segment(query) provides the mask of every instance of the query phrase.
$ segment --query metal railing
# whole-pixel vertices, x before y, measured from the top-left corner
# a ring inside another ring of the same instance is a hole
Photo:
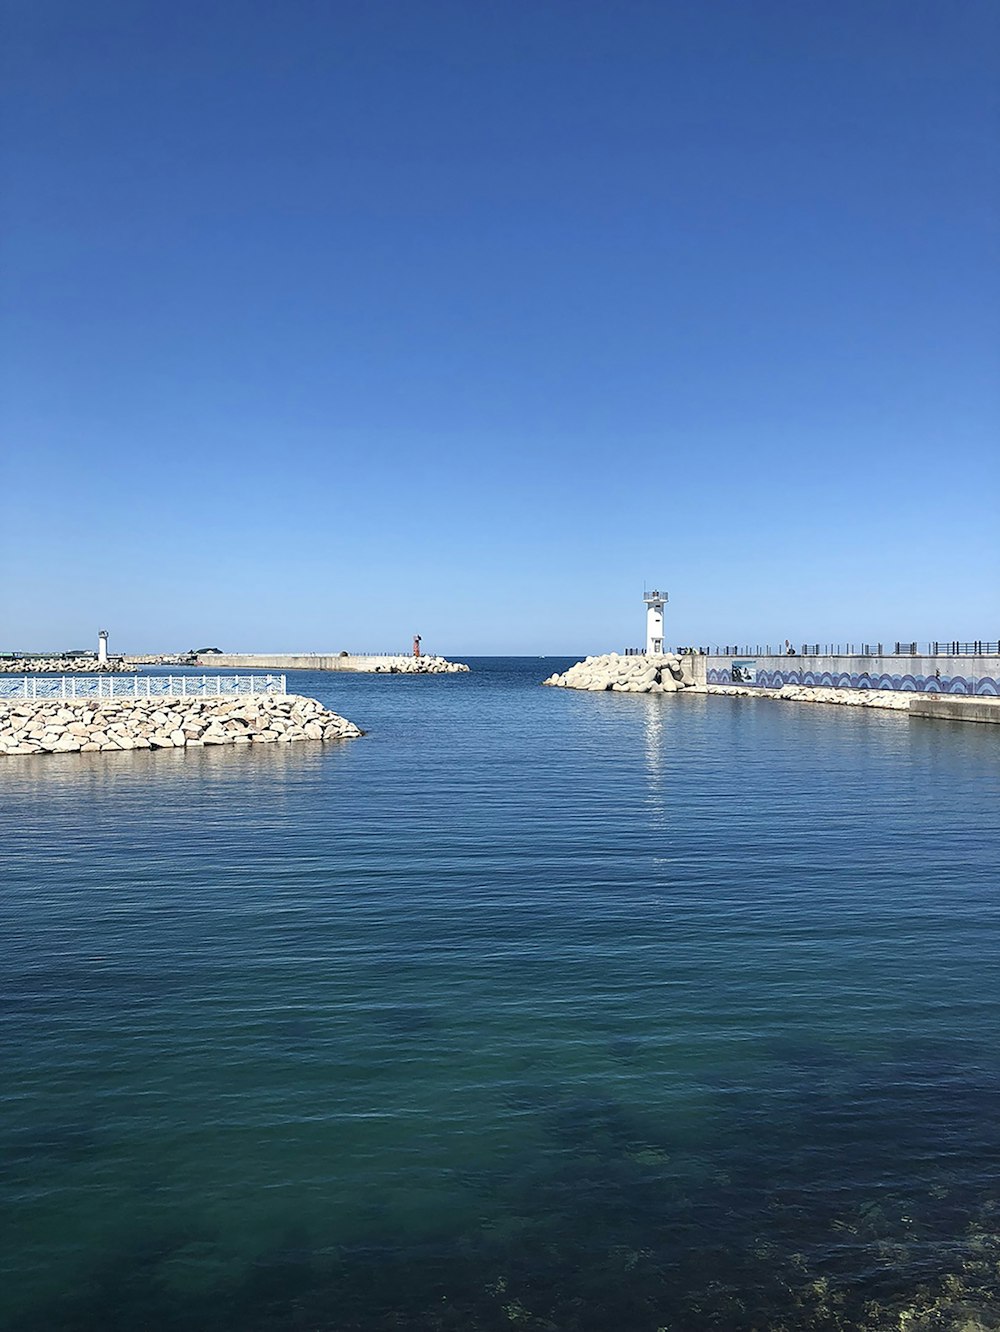
[[[785,644],[729,645],[702,646],[696,649],[699,654],[713,656],[748,657],[793,655],[814,656],[985,656],[1000,655],[1000,640],[977,640],[967,642],[955,640],[951,641],[897,641],[890,643],[806,643],[792,646],[791,652]]]
[[[985,640],[977,640],[972,642],[948,641],[934,641],[928,645],[931,655],[1000,655],[1000,640],[989,641]]]
[[[8,700],[137,699],[179,697],[230,697],[248,695],[283,695],[287,693],[286,675],[163,675],[146,674],[130,676],[101,675],[95,676],[52,676],[32,675],[0,677],[0,699]]]

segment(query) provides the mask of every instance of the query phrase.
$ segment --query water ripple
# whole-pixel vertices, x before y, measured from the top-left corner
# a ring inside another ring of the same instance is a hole
[[[905,717],[727,699],[577,695],[536,686],[563,662],[481,661],[467,678],[311,677],[296,683],[370,731],[356,744],[9,758],[0,774],[4,827],[0,912],[6,959],[0,986],[0,1202],[17,1226],[2,1262],[0,1321],[16,1328],[452,1328],[873,1327],[924,1299],[926,1317],[987,1317],[1000,1191],[1000,1095],[997,865],[1000,771],[993,727],[910,728]]]

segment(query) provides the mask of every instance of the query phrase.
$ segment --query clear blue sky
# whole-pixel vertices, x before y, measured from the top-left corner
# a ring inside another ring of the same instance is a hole
[[[995,0],[600,0],[4,0],[2,459],[0,647],[86,645],[107,624],[114,649],[388,649],[421,631],[426,649],[448,653],[597,651],[642,641],[642,582],[669,587],[672,641],[1000,636],[1000,268],[998,264],[1000,9]]]

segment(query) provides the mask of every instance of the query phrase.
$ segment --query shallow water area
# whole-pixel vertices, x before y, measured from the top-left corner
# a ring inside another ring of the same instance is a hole
[[[471,675],[424,677],[289,673],[289,688],[317,698],[369,732],[356,742],[10,757],[0,766],[3,836],[0,918],[6,954],[0,993],[0,1202],[4,1218],[0,1324],[17,1329],[479,1329],[890,1328],[907,1309],[913,1326],[997,1325],[1000,1093],[997,854],[1000,838],[1000,751],[993,727],[915,721],[903,715],[732,698],[587,694],[538,687],[564,659],[471,659]]]

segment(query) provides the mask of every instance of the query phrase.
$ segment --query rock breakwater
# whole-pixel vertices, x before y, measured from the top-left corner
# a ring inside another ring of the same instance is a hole
[[[371,668],[373,673],[383,673],[396,674],[400,673],[417,674],[455,673],[470,672],[467,664],[449,661],[440,657],[425,656],[417,657],[401,655],[397,658],[389,658]]]
[[[52,657],[10,658],[0,659],[0,672],[12,674],[67,673],[133,673],[134,667],[123,659],[111,658],[105,663],[98,663],[96,656],[54,656]]]
[[[756,698],[763,698],[795,702],[833,704],[901,711],[908,711],[911,702],[917,695],[910,691],[817,687],[789,685],[774,689],[759,686],[717,685],[706,685],[708,694]]]
[[[186,653],[169,653],[138,655],[128,653],[123,659],[130,670],[140,666],[154,665],[161,666],[189,666],[197,663],[197,654],[192,652]]]
[[[696,688],[690,664],[685,658],[672,654],[609,654],[588,657],[561,674],[554,674],[542,682],[546,685],[582,690],[639,693],[672,693]]]
[[[788,685],[776,689],[754,686],[696,684],[690,658],[670,654],[657,655],[613,653],[586,658],[561,674],[553,674],[543,684],[581,690],[632,693],[672,693],[676,692],[773,699],[782,701],[832,704],[906,711],[915,695],[911,692],[815,687]]]
[[[246,695],[233,698],[186,697],[118,700],[34,700],[0,701],[0,755],[198,747],[232,743],[322,741],[355,738],[364,734],[357,726],[329,710],[315,699],[294,695]]]
[[[447,661],[444,657],[425,655],[417,658],[409,654],[352,654],[344,651],[337,653],[240,653],[198,654],[195,665],[217,668],[233,668],[238,671],[260,670],[277,671],[301,670],[396,674],[412,674],[467,673],[470,667],[464,663]]]

